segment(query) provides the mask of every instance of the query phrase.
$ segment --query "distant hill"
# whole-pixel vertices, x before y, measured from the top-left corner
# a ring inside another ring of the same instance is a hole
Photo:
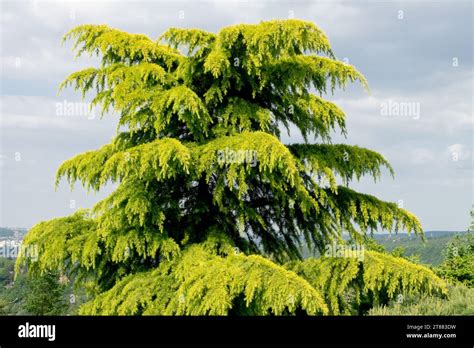
[[[409,236],[404,233],[388,235],[390,234],[379,234],[374,236],[378,243],[382,244],[386,249],[388,251],[392,251],[397,247],[404,247],[406,256],[419,255],[420,259],[420,262],[433,265],[438,265],[443,262],[444,258],[443,251],[447,243],[457,234],[463,234],[467,232],[441,231],[425,231],[425,241],[423,242],[420,237],[413,235]]]
[[[420,237],[413,234],[409,235],[405,233],[392,234],[382,233],[374,234],[374,239],[380,244],[384,246],[386,250],[391,252],[397,247],[403,247],[405,251],[405,255],[408,256],[418,255],[421,263],[433,265],[438,265],[442,263],[444,259],[443,251],[446,245],[455,235],[467,233],[468,232],[444,231],[424,231],[425,241],[423,242]],[[311,257],[317,257],[320,253],[309,251],[303,247],[302,252],[304,258]],[[344,239],[349,238],[345,234]]]

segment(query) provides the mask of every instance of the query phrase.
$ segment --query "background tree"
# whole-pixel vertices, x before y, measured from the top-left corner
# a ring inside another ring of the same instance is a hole
[[[0,283],[0,313],[3,315],[54,315],[65,314],[65,303],[60,284],[57,281],[57,276],[50,272],[40,275],[17,274],[14,280],[11,273],[14,268],[14,260],[0,258],[0,262],[5,268],[0,268],[0,279],[4,277],[5,281]]]
[[[64,176],[72,184],[79,180],[87,189],[98,190],[109,181],[119,184],[115,191],[91,210],[82,210],[70,216],[39,223],[25,237],[25,244],[37,244],[40,256],[36,262],[22,256],[17,266],[26,265],[31,273],[51,269],[72,273],[75,279],[87,285],[96,298],[81,308],[83,314],[283,314],[294,313],[323,314],[340,312],[345,306],[334,286],[343,291],[350,283],[359,298],[361,293],[377,298],[395,295],[397,291],[445,292],[444,283],[429,270],[375,251],[367,253],[369,262],[329,258],[301,261],[301,246],[322,251],[327,243],[342,242],[342,230],[348,231],[352,242],[363,243],[365,232],[381,228],[422,233],[420,224],[414,215],[396,205],[349,189],[349,182],[366,174],[379,179],[382,167],[393,170],[380,154],[361,147],[330,143],[330,135],[337,129],[346,134],[344,113],[334,104],[323,99],[322,95],[357,79],[366,88],[365,78],[352,66],[336,60],[325,34],[311,22],[296,20],[276,20],[253,25],[245,24],[226,27],[215,34],[201,30],[171,28],[156,41],[144,35],[131,34],[101,25],[80,25],[64,36],[74,41],[77,54],[89,53],[101,56],[101,66],[72,73],[60,87],[72,86],[84,96],[94,92],[93,104],[101,106],[103,113],[110,111],[120,114],[116,138],[100,149],[81,154],[63,163],[57,172],[57,181]],[[279,139],[282,127],[295,127],[304,136],[305,144],[283,145]],[[329,271],[339,279],[338,285],[327,275]],[[309,144],[309,137],[319,140],[319,144]]]
[[[85,293],[79,289],[74,289],[66,282],[60,282],[61,278],[57,272],[48,271],[41,274],[29,274],[26,272],[19,273],[13,278],[15,259],[0,258],[0,315],[56,315],[77,314],[78,306],[85,302]],[[74,301],[71,301],[71,294],[74,294]]]
[[[28,313],[35,315],[58,315],[66,313],[67,306],[66,299],[64,295],[64,288],[58,281],[59,275],[56,273],[48,272],[40,276],[28,278],[26,284],[24,303],[24,307]]]
[[[437,269],[438,273],[443,277],[455,282],[459,282],[469,287],[474,288],[474,235],[471,233],[465,233],[467,234],[457,235],[449,242],[447,244],[444,251],[445,256],[445,260]]]

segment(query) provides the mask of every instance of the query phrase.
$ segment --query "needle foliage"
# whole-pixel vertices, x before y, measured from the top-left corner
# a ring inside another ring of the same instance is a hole
[[[431,293],[444,291],[444,283],[430,271],[406,261],[374,252],[369,254],[364,262],[348,259],[325,258],[302,261],[301,247],[321,250],[334,241],[342,242],[342,230],[349,231],[351,241],[362,241],[366,233],[382,228],[392,231],[402,230],[422,234],[421,225],[414,215],[394,204],[348,189],[349,182],[368,175],[378,180],[383,169],[393,172],[385,158],[376,152],[356,146],[331,144],[330,137],[336,130],[346,134],[345,113],[322,96],[357,80],[367,89],[366,79],[352,66],[337,60],[324,33],[314,23],[298,20],[273,20],[253,25],[245,24],[229,26],[216,33],[195,29],[170,28],[156,40],[143,35],[132,34],[102,25],[80,25],[66,34],[63,40],[72,40],[77,55],[89,54],[101,57],[101,65],[75,72],[65,79],[60,88],[73,87],[85,97],[93,95],[93,105],[118,115],[117,133],[111,142],[96,150],[80,154],[62,164],[57,173],[57,184],[63,177],[73,186],[77,181],[93,192],[111,182],[117,184],[116,191],[89,210],[81,210],[70,216],[39,223],[31,229],[23,243],[38,247],[39,257],[34,260],[25,255],[19,258],[17,267],[27,267],[31,273],[59,270],[89,289],[94,298],[80,309],[83,314],[180,314],[194,315],[255,314],[343,314],[347,306],[340,296],[349,287],[358,286],[360,296],[367,293],[392,297],[401,291]],[[286,145],[280,141],[280,131],[298,129],[306,143]]]

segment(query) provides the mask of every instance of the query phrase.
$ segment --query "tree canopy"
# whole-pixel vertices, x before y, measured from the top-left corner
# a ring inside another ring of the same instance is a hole
[[[39,247],[38,260],[20,257],[17,266],[25,265],[31,273],[55,269],[74,275],[74,279],[87,285],[95,298],[82,307],[82,314],[339,314],[348,305],[339,292],[350,287],[360,296],[393,296],[401,291],[445,293],[444,284],[430,270],[376,251],[368,252],[364,261],[329,258],[302,260],[301,246],[323,251],[326,245],[335,242],[344,243],[341,231],[347,231],[352,242],[363,243],[365,234],[381,228],[392,231],[402,230],[422,234],[420,222],[414,215],[396,205],[350,189],[348,183],[369,174],[377,181],[383,168],[394,174],[391,166],[381,154],[362,147],[331,143],[331,134],[337,131],[347,134],[344,111],[322,96],[357,80],[367,89],[367,81],[353,66],[337,60],[324,33],[312,22],[297,20],[275,20],[254,24],[232,25],[214,33],[196,29],[171,28],[155,40],[140,34],[132,34],[102,25],[80,25],[66,34],[63,40],[72,40],[78,56],[84,54],[99,55],[101,65],[73,73],[61,84],[61,88],[73,87],[85,97],[93,95],[93,105],[99,106],[104,114],[111,112],[118,114],[117,134],[110,143],[96,150],[80,154],[62,164],[57,173],[57,183],[63,178],[95,191],[111,182],[119,184],[114,192],[89,210],[81,210],[70,216],[39,223],[28,234],[24,242]],[[305,142],[301,144],[282,144],[279,134],[284,128],[300,130]]]

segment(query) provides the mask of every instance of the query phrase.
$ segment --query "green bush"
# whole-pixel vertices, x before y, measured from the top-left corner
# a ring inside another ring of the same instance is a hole
[[[451,281],[461,283],[473,289],[474,285],[474,234],[469,233],[469,234],[456,236],[448,243],[444,252],[445,254],[445,261],[436,270],[437,274],[442,277]]]

